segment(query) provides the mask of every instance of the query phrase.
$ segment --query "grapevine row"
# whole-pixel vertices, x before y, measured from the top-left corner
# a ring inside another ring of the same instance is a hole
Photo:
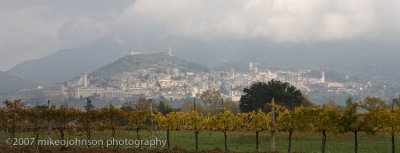
[[[110,130],[113,139],[117,130],[135,130],[138,139],[140,139],[139,130],[151,130],[166,131],[166,136],[168,149],[171,145],[170,140],[171,131],[186,130],[194,132],[195,138],[195,148],[198,149],[199,137],[199,133],[203,131],[218,131],[224,133],[224,146],[225,150],[229,150],[227,141],[230,131],[247,131],[255,133],[256,145],[256,149],[259,150],[259,133],[263,131],[267,131],[272,133],[278,131],[288,133],[289,143],[287,152],[291,152],[292,136],[297,132],[309,131],[321,133],[322,139],[321,153],[325,151],[326,141],[326,135],[328,132],[336,134],[350,132],[354,134],[355,138],[355,152],[358,152],[358,133],[362,131],[370,134],[387,132],[392,134],[392,147],[394,147],[394,134],[400,130],[400,109],[378,108],[368,111],[360,112],[357,104],[353,104],[345,108],[339,107],[333,105],[305,107],[301,106],[291,110],[279,105],[274,106],[275,113],[270,112],[256,111],[240,113],[233,113],[227,110],[214,114],[202,114],[196,111],[188,112],[172,112],[167,114],[163,114],[159,112],[153,112],[148,109],[138,109],[129,111],[125,111],[111,105],[105,108],[99,109],[91,105],[87,105],[84,110],[82,110],[61,106],[57,108],[53,107],[35,108],[26,107],[18,100],[14,101],[6,101],[4,107],[0,109],[0,126],[2,130],[9,133],[11,138],[14,138],[17,132],[26,131],[32,131],[37,139],[42,131],[57,131],[62,139],[68,134],[75,132],[81,132],[85,134],[87,139],[91,139],[91,135],[93,130]],[[272,118],[276,118],[275,122]]]

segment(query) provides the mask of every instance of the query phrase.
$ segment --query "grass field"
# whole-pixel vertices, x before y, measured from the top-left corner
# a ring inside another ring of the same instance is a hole
[[[368,135],[361,133],[359,136],[359,153],[386,153],[391,151],[391,142],[388,134]],[[305,132],[303,133],[294,133],[293,138],[293,144],[292,151],[310,153],[315,153],[320,152],[321,140],[321,134]],[[249,152],[255,151],[255,134],[250,132],[228,132],[228,148],[230,151]],[[328,134],[327,145],[327,153],[350,153],[354,152],[353,143],[354,145],[353,135],[349,133],[347,134]],[[219,150],[223,150],[224,146],[224,137],[222,132],[213,132],[201,131],[199,135],[199,149],[204,150],[213,150],[219,147]],[[188,150],[193,150],[195,144],[193,131],[172,131],[170,136],[171,141],[170,143],[172,148],[176,147]],[[277,133],[277,151],[282,152],[287,152],[287,148],[288,142],[286,133]],[[269,133],[263,131],[260,135],[260,151],[264,152],[270,150],[270,138]],[[133,131],[126,131],[122,130],[116,132],[116,139],[136,139],[136,133]],[[111,131],[95,131],[93,134],[92,139],[97,140],[101,139],[105,141],[111,139]],[[73,135],[66,135],[67,139],[75,139],[76,136],[79,139],[85,139],[85,135],[82,133],[76,133]],[[166,133],[163,131],[157,131],[153,134],[159,139],[166,140]],[[27,132],[22,133],[18,133],[16,137],[23,138],[33,138],[33,133]],[[1,144],[5,144],[9,134],[2,132],[0,135]],[[148,131],[142,131],[140,134],[142,139],[149,139],[150,136]],[[396,148],[400,149],[400,139],[396,136]],[[47,138],[47,133],[42,133],[40,139],[44,139]],[[58,133],[54,133],[53,139],[59,139]],[[127,148],[130,146],[121,146]]]

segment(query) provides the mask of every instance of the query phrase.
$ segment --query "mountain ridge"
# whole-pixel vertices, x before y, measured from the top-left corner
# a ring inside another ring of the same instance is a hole
[[[94,44],[77,48],[67,49],[58,51],[45,57],[33,60],[25,61],[13,67],[6,71],[8,73],[21,78],[36,81],[43,82],[49,85],[55,84],[69,79],[83,72],[91,72],[96,69],[102,66],[110,63],[114,60],[126,54],[128,50],[128,47],[119,45],[114,43],[104,43],[100,42]]]

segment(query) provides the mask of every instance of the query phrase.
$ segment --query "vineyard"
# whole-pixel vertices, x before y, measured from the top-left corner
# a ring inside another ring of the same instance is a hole
[[[108,107],[99,109],[89,104],[82,110],[62,106],[58,107],[38,107],[32,108],[24,106],[20,101],[5,101],[5,105],[0,111],[1,139],[31,137],[38,139],[51,136],[55,139],[66,139],[77,137],[88,140],[95,139],[130,138],[140,140],[156,137],[167,140],[165,147],[160,149],[174,149],[178,147],[187,150],[210,150],[217,149],[221,151],[268,151],[293,152],[333,152],[340,149],[346,140],[347,149],[337,152],[388,152],[395,149],[396,134],[400,129],[400,108],[378,108],[365,111],[358,111],[358,105],[354,104],[344,107],[330,105],[305,107],[301,106],[291,110],[279,105],[273,105],[271,112],[256,111],[240,113],[235,113],[225,110],[215,113],[202,114],[196,111],[186,112],[172,112],[165,114],[148,109],[122,110],[111,105]],[[372,144],[377,145],[385,149],[380,151],[371,148]]]

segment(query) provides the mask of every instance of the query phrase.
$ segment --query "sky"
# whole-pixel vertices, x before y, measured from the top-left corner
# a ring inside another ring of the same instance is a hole
[[[0,0],[0,70],[4,71],[23,61],[43,57],[63,49],[75,48],[91,44],[104,39],[121,43],[134,43],[138,46],[145,42],[167,42],[177,39],[187,39],[199,45],[218,44],[219,51],[223,52],[231,47],[229,40],[240,43],[244,46],[253,42],[264,42],[270,44],[305,44],[309,45],[334,42],[356,42],[361,46],[383,41],[396,45],[400,42],[400,1],[394,0],[241,0],[111,0]],[[158,43],[153,43],[152,45],[157,47]],[[150,45],[144,45],[143,49]]]

